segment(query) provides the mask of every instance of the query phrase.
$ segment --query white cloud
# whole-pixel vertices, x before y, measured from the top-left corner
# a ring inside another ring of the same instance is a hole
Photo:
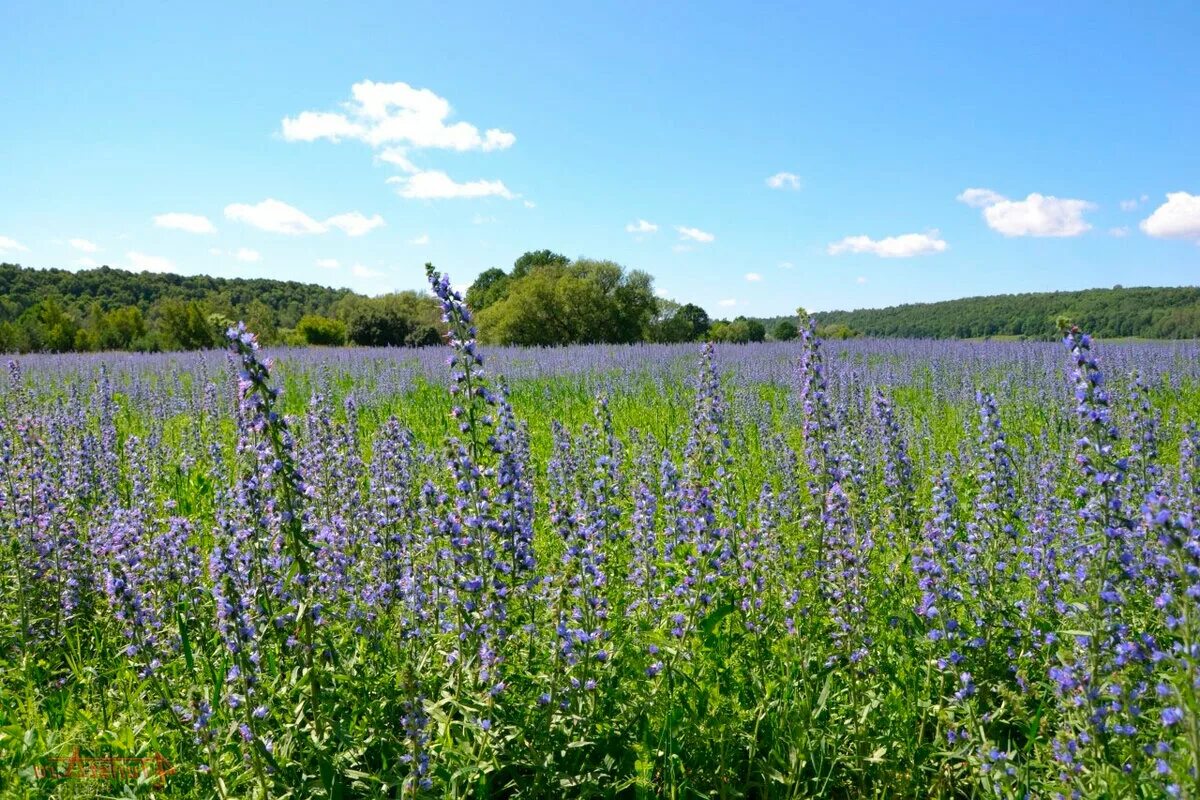
[[[688,240],[703,243],[709,243],[715,240],[715,235],[696,228],[678,225],[674,227],[679,233],[682,240]]]
[[[427,245],[431,242],[429,234],[423,234],[419,236],[409,240],[409,244],[420,246]]]
[[[947,251],[948,247],[947,243],[939,237],[938,231],[933,230],[925,234],[914,233],[874,240],[865,235],[849,236],[828,246],[827,253],[831,255],[868,253],[885,258],[905,258]]]
[[[418,172],[421,170],[408,159],[406,150],[402,148],[388,148],[380,153],[378,157],[382,161],[396,166],[406,173],[413,173]]]
[[[738,301],[734,298],[730,298],[728,299],[723,299],[718,302],[718,305],[724,307],[731,307],[736,306]]]
[[[856,278],[856,283],[859,285],[865,285],[868,281],[867,277],[860,276]]]
[[[524,200],[523,203],[526,208],[532,209],[536,207],[536,204],[532,201],[528,200]]]
[[[234,255],[237,260],[242,262],[251,263],[257,262],[261,260],[261,254],[255,250],[243,247],[238,249]]]
[[[351,100],[343,104],[344,113],[308,111],[282,120],[282,136],[289,141],[358,139],[376,147],[388,144],[399,144],[417,148],[490,151],[510,148],[517,140],[514,134],[498,129],[490,129],[481,134],[476,126],[466,122],[446,123],[452,110],[448,101],[427,89],[416,89],[403,82],[385,83],[367,80],[352,85]]]
[[[14,251],[17,252],[28,252],[29,248],[12,238],[5,236],[0,236],[0,252]]]
[[[1005,236],[1064,237],[1077,236],[1092,228],[1083,218],[1083,214],[1097,207],[1089,201],[1074,199],[1062,199],[1037,193],[1030,193],[1025,200],[1013,201],[989,189],[967,189],[958,196],[958,200],[970,206],[983,209],[983,216],[989,227]]]
[[[692,246],[685,244],[676,244],[672,246],[672,250],[679,253],[688,252],[692,251],[694,249]]]
[[[89,257],[82,257],[76,260],[75,265],[82,268],[94,268],[100,265],[95,260]]]
[[[1194,195],[1182,191],[1168,193],[1166,202],[1158,207],[1151,215],[1140,223],[1141,230],[1149,236],[1163,238],[1194,238],[1200,240],[1200,195]]]
[[[654,291],[655,295],[660,298],[665,298],[669,297],[669,292],[664,288],[659,287]]]
[[[298,209],[280,201],[270,198],[254,205],[238,203],[229,205],[224,210],[225,216],[229,219],[247,224],[265,231],[291,235],[326,233],[327,227]]]
[[[766,181],[767,186],[774,189],[784,189],[799,190],[802,184],[799,176],[789,172],[779,172],[767,178]]]
[[[486,216],[479,214],[475,214],[472,219],[472,223],[476,225],[489,224],[497,222],[497,218],[493,216]]]
[[[1127,226],[1112,227],[1108,231],[1111,236],[1118,238],[1123,238],[1128,236],[1130,232],[1130,228]]]
[[[353,211],[336,215],[326,220],[325,225],[340,229],[349,236],[354,237],[361,236],[376,228],[384,226],[386,223],[380,215],[376,214],[369,218],[357,211]]]
[[[224,251],[219,248],[210,248],[208,252],[213,256],[221,256]]]
[[[659,227],[658,225],[639,218],[636,222],[627,224],[625,227],[626,232],[640,234],[649,234],[656,233]]]
[[[973,188],[968,188],[955,198],[971,207],[978,208],[986,207],[1005,200],[1003,196],[989,189]]]
[[[744,276],[746,281],[753,282],[762,282],[762,277],[759,273],[750,272]]]
[[[126,257],[132,270],[157,273],[167,273],[175,271],[175,265],[168,259],[163,257],[150,255],[135,251],[126,252]]]
[[[356,263],[351,268],[351,274],[357,278],[375,278],[382,277],[384,273],[367,267],[361,264]]]
[[[81,252],[90,253],[97,253],[101,248],[96,244],[88,240],[80,238],[69,239],[69,245],[73,248]]]
[[[501,181],[478,180],[461,183],[456,182],[444,172],[431,170],[415,173],[409,177],[395,176],[388,179],[388,183],[399,184],[398,192],[403,198],[418,199],[474,198],[497,196],[507,199],[517,198]]]
[[[1136,199],[1120,200],[1120,209],[1123,211],[1130,211],[1134,210],[1138,207],[1139,201]]]
[[[318,259],[315,263],[317,267],[325,269],[337,269],[340,267],[340,263],[336,259],[328,258],[323,259]]]
[[[368,217],[356,211],[339,214],[320,222],[294,207],[280,201],[270,198],[253,205],[238,203],[227,206],[223,212],[228,219],[244,223],[265,231],[290,235],[319,234],[326,233],[332,228],[340,229],[349,236],[360,236],[386,223],[379,214]]]
[[[196,234],[211,234],[216,232],[214,225],[206,216],[196,214],[177,212],[170,212],[155,216],[153,220],[155,225],[162,228],[179,230]]]
[[[794,264],[788,261],[784,261],[779,263],[780,268],[789,270],[794,268]]]

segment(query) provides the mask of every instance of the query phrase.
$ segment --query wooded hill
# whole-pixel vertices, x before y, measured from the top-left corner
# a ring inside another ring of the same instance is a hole
[[[1106,289],[985,296],[930,303],[907,304],[878,309],[821,312],[814,315],[821,326],[844,326],[862,335],[884,337],[927,338],[961,338],[1015,336],[1037,339],[1051,339],[1057,336],[1056,319],[1065,316],[1097,337],[1108,338],[1128,337],[1166,339],[1200,338],[1200,287],[1116,287]],[[769,331],[779,319],[796,319],[792,317],[763,321]]]

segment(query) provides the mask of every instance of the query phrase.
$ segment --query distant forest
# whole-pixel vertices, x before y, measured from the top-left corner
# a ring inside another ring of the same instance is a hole
[[[444,330],[437,304],[427,292],[407,291],[372,297],[318,285],[267,279],[237,279],[130,272],[106,267],[80,271],[30,269],[0,263],[0,352],[51,352],[121,350],[190,350],[220,345],[223,328],[241,319],[268,344],[315,345],[421,346],[440,343]],[[756,341],[795,338],[800,317],[711,319],[702,308],[655,297],[652,277],[608,261],[569,258],[547,250],[524,253],[509,271],[488,269],[471,285],[466,298],[477,312],[481,340],[492,343],[530,345],[608,342]],[[1200,338],[1200,288],[1119,288],[993,296],[872,309],[815,313],[819,333],[826,338],[865,336],[922,338],[1055,337],[1057,319],[1065,316],[1100,338]]]
[[[964,338],[1014,336],[1035,339],[1048,339],[1056,337],[1056,319],[1066,317],[1094,335],[1103,338],[1130,337],[1164,339],[1200,339],[1200,287],[1157,288],[1117,286],[1109,289],[985,296],[931,303],[908,304],[879,309],[821,312],[814,315],[819,325],[843,327],[864,336],[918,338]],[[795,321],[796,317],[762,320],[769,331],[780,320]]]

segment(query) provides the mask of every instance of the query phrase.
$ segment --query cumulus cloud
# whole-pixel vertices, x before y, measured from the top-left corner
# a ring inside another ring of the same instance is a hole
[[[757,273],[752,272],[745,274],[745,280],[749,282],[758,282],[762,281],[762,276]]]
[[[429,234],[423,234],[421,235],[409,240],[409,244],[420,246],[427,245],[431,242]]]
[[[630,223],[625,226],[625,232],[637,234],[650,234],[658,232],[658,225],[639,218],[636,222]]]
[[[788,172],[780,172],[771,176],[766,179],[766,185],[773,189],[784,189],[797,190],[801,188],[801,181],[798,175]]]
[[[875,240],[865,235],[849,236],[829,245],[827,249],[828,254],[832,255],[868,253],[884,258],[906,258],[943,252],[948,249],[947,243],[940,238],[938,231],[934,230],[926,234],[912,233]]]
[[[238,203],[227,206],[224,211],[227,218],[265,231],[290,235],[323,234],[335,227],[350,236],[360,236],[386,223],[379,214],[368,217],[356,211],[336,215],[323,222],[318,221],[300,210],[283,202],[270,198],[253,205]]]
[[[361,236],[376,228],[381,227],[386,224],[382,217],[378,214],[368,217],[354,210],[353,212],[339,214],[329,218],[325,223],[328,226],[340,229],[349,236],[354,237]]]
[[[669,297],[669,292],[664,288],[659,287],[654,291],[655,295],[660,298],[665,298]]]
[[[389,144],[399,144],[417,148],[446,149],[461,151],[478,150],[488,151],[510,148],[516,141],[515,134],[495,128],[482,132],[474,125],[463,121],[448,123],[452,110],[449,102],[428,89],[417,89],[403,82],[386,83],[367,80],[352,85],[350,101],[344,103],[342,112],[305,111],[295,117],[285,117],[282,122],[282,136],[289,141],[303,141],[357,139],[376,147]]]
[[[315,263],[317,267],[325,269],[337,269],[341,266],[337,259],[325,258],[323,259],[318,259]]]
[[[718,302],[718,305],[722,307],[731,307],[736,306],[738,301],[734,298],[730,298],[728,299],[723,299]]]
[[[0,235],[0,252],[28,252],[29,248],[12,238]]]
[[[445,172],[430,170],[415,173],[409,176],[394,176],[388,179],[388,183],[399,185],[398,194],[405,198],[420,199],[478,198],[492,196],[497,196],[507,199],[513,199],[517,197],[500,181],[479,180],[460,183],[453,180]]]
[[[1200,195],[1193,195],[1187,192],[1180,191],[1166,194],[1167,201],[1161,205],[1148,217],[1140,223],[1141,230],[1149,236],[1160,238],[1200,239]]]
[[[421,199],[499,196],[509,200],[518,197],[499,180],[480,180],[458,183],[448,178],[445,172],[419,167],[411,158],[411,152],[423,150],[480,151],[486,152],[508,149],[517,142],[514,134],[496,127],[482,131],[473,124],[463,121],[451,122],[452,108],[447,100],[428,89],[418,89],[402,82],[386,83],[367,80],[352,85],[350,101],[343,103],[340,111],[308,111],[282,119],[281,132],[284,140],[300,142],[358,140],[376,149],[378,160],[394,166],[410,177],[390,181],[401,183],[400,196]]]
[[[171,212],[158,215],[153,218],[154,224],[158,227],[177,230],[197,234],[211,234],[216,232],[214,225],[206,216],[196,214],[179,212]]]
[[[1026,236],[1043,237],[1066,237],[1077,236],[1093,227],[1083,219],[1084,213],[1097,208],[1093,202],[1077,199],[1066,199],[1034,193],[1029,194],[1024,200],[1011,200],[989,189],[969,188],[958,196],[958,200],[972,207],[983,209],[983,216],[989,227],[1008,237]]]
[[[1108,231],[1111,236],[1118,238],[1123,238],[1128,236],[1130,232],[1130,228],[1127,226],[1112,227]]]
[[[149,255],[136,251],[126,252],[126,258],[131,268],[136,271],[159,273],[175,272],[175,265],[168,259],[164,257]]]
[[[233,256],[239,261],[249,263],[254,263],[261,260],[261,255],[258,251],[248,248],[243,247],[238,249]]]
[[[680,235],[681,240],[687,240],[702,243],[709,243],[715,240],[715,235],[697,228],[678,225],[674,227]]]
[[[101,248],[96,244],[88,240],[80,238],[72,238],[67,243],[73,248],[81,252],[88,253],[97,253]]]

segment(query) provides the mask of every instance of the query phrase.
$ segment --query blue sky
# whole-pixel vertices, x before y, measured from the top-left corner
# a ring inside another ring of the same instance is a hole
[[[0,259],[38,267],[109,266],[315,281],[371,293],[422,286],[422,264],[431,260],[461,284],[534,248],[609,259],[650,272],[664,294],[723,316],[873,306],[989,293],[1125,285],[1195,284],[1200,278],[1200,8],[1194,3],[1005,4],[598,3],[594,4],[16,3],[3,0],[0,29]]]

